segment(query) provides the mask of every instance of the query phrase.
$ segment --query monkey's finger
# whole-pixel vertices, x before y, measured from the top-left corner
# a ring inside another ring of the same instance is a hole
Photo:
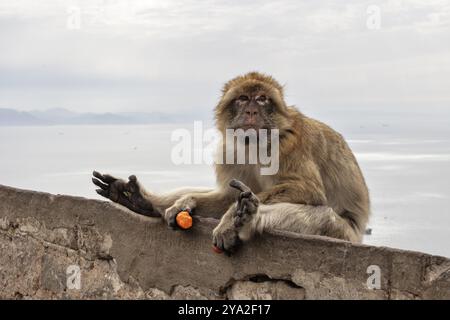
[[[238,217],[241,217],[244,212],[245,208],[244,204],[243,199],[239,199],[241,200],[238,200],[237,204],[236,213]]]
[[[124,181],[120,180],[118,180],[116,181],[110,185],[109,192],[109,196],[110,200],[115,201],[113,202],[118,202],[119,198],[125,198],[122,196],[125,190],[125,185]]]
[[[239,190],[242,192],[251,192],[251,189],[242,182],[236,179],[232,179],[229,184],[230,186]]]
[[[104,190],[108,190],[109,188],[109,186],[108,185],[103,183],[99,180],[95,178],[92,178],[92,182],[97,186]]]
[[[135,175],[131,175],[127,184],[126,185],[126,189],[132,193],[138,192],[140,188],[139,189],[139,184]]]
[[[246,191],[248,192],[244,192],[240,193],[238,200],[238,201],[247,200],[248,200],[256,204],[256,205],[259,204],[259,198],[252,192]]]
[[[243,199],[243,201],[241,203],[241,210],[240,208],[241,213],[240,215],[241,217],[247,214],[248,214],[248,203],[247,199]]]
[[[98,179],[102,180],[103,181],[105,180],[104,176],[100,173],[99,172],[94,170],[92,174],[92,175]]]
[[[242,215],[249,215],[254,214],[257,210],[257,204],[256,204],[252,201],[249,199],[243,199],[242,204]]]
[[[239,195],[239,201],[243,199],[244,198],[249,198],[252,194],[252,192],[251,191],[247,191],[245,192],[241,192]]]
[[[242,216],[242,214],[245,214],[248,209],[249,205],[253,206],[255,202],[255,200],[258,201],[256,197],[257,196],[254,196],[252,192],[244,192],[239,195],[238,206],[238,213],[241,212],[241,213],[237,215]]]
[[[179,229],[178,225],[176,221],[176,216],[178,215],[173,215],[168,218],[168,224],[169,228],[173,230],[177,230]]]
[[[97,178],[103,182],[108,184],[112,183],[117,180],[117,179],[110,175],[106,174],[104,174],[104,175],[96,171],[93,171],[93,176]]]
[[[109,199],[109,192],[106,190],[100,189],[96,189],[96,192],[100,195],[104,197]]]

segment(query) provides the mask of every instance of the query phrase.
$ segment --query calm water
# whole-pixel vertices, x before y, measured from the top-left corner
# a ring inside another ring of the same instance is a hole
[[[148,189],[159,192],[186,185],[214,187],[214,173],[209,165],[188,165],[176,166],[170,162],[171,147],[175,144],[170,139],[172,130],[178,127],[174,125],[151,125],[146,126],[62,126],[40,127],[0,127],[0,184],[55,193],[98,198],[90,181],[90,175],[93,169],[119,176],[126,177],[131,174],[136,174]],[[427,135],[419,134],[420,129],[401,130],[403,123],[399,122],[397,131],[392,129],[392,124],[379,123],[373,129],[365,125],[351,128],[338,122],[337,127],[345,135],[356,155],[364,173],[371,192],[372,204],[372,215],[369,227],[373,229],[372,235],[365,237],[365,243],[422,251],[450,257],[450,181],[450,141],[447,135],[431,131]]]

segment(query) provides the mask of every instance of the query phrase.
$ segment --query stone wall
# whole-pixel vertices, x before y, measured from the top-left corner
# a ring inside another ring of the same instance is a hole
[[[22,190],[0,186],[0,298],[101,298],[198,299],[450,299],[450,259],[416,252],[363,245],[355,245],[338,240],[280,232],[255,238],[232,257],[214,253],[211,248],[211,231],[217,221],[213,219],[195,219],[193,230],[172,232],[158,219],[142,217],[108,202]],[[369,289],[367,268],[372,265],[379,266],[381,273],[380,289]],[[70,265],[80,269],[80,287],[71,275]]]

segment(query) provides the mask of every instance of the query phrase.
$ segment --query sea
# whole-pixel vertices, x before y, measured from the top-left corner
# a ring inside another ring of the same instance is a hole
[[[343,134],[356,156],[367,182],[371,197],[371,216],[369,224],[370,234],[365,235],[364,244],[393,247],[450,257],[450,112],[446,109],[385,110],[381,115],[377,110],[364,111],[351,110],[341,113],[321,111],[315,114]],[[215,187],[215,172],[209,163],[176,164],[173,160],[173,148],[179,143],[172,134],[181,128],[193,132],[194,123],[177,124],[117,125],[15,126],[0,126],[0,184],[26,189],[99,199],[91,180],[91,171],[96,170],[124,178],[134,173],[147,189],[154,192],[164,192],[182,186]],[[204,129],[211,128],[212,124],[204,123]]]

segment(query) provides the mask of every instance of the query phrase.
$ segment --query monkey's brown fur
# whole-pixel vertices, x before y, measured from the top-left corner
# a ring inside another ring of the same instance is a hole
[[[283,94],[283,87],[272,77],[256,72],[252,72],[232,79],[224,85],[221,98],[215,110],[217,128],[223,133],[230,127],[234,120],[241,120],[234,110],[238,97],[243,97],[242,105],[249,106],[248,99],[262,97],[268,106],[267,110],[262,107],[254,112],[258,118],[258,128],[279,129],[280,134],[279,153],[279,172],[272,176],[263,176],[259,174],[259,164],[219,164],[215,166],[218,186],[216,190],[197,191],[191,190],[183,190],[164,196],[157,196],[143,191],[136,182],[134,203],[143,202],[146,208],[152,207],[155,215],[159,212],[173,227],[176,214],[186,207],[201,215],[221,217],[221,221],[214,231],[213,238],[214,244],[227,252],[232,252],[238,244],[250,238],[253,233],[274,229],[282,229],[303,233],[329,236],[357,242],[361,241],[369,216],[369,194],[361,171],[353,154],[342,136],[325,124],[305,116],[294,107],[285,105]],[[237,192],[228,186],[232,179],[238,179],[250,188],[251,192],[242,192],[236,203]],[[112,198],[105,190],[109,188],[103,187],[103,195],[130,208],[127,202],[119,197]],[[125,190],[131,189],[130,183],[119,180],[112,183]],[[243,208],[254,208],[247,212]]]

